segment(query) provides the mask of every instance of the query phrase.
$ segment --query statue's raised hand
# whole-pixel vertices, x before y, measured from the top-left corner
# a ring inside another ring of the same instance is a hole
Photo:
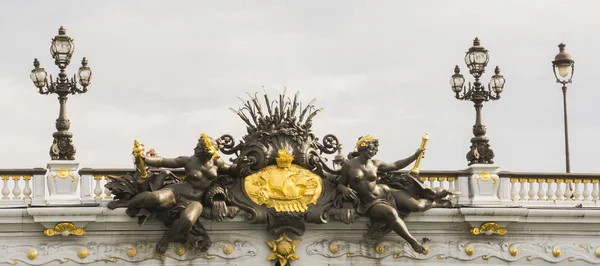
[[[413,156],[415,159],[416,160],[422,152],[422,155],[421,155],[424,159],[425,149],[420,149],[421,148],[417,149],[417,150]]]

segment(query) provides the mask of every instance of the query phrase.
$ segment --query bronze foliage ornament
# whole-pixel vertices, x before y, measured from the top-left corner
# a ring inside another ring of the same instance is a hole
[[[137,139],[134,143],[136,171],[120,177],[112,177],[106,186],[115,196],[115,200],[109,203],[109,208],[127,208],[128,215],[138,218],[140,225],[151,219],[159,219],[169,228],[156,247],[157,253],[164,253],[170,242],[186,243],[192,248],[204,251],[211,246],[210,238],[198,217],[218,221],[233,217],[242,209],[248,223],[265,224],[268,232],[278,240],[266,241],[273,250],[268,259],[277,260],[283,265],[298,258],[293,249],[284,247],[294,247],[304,233],[306,223],[323,224],[333,220],[351,224],[360,214],[371,218],[371,225],[364,236],[368,244],[375,245],[383,236],[391,231],[411,237],[405,237],[416,252],[425,252],[421,244],[411,236],[401,219],[413,211],[423,211],[433,207],[451,207],[451,202],[445,198],[452,192],[424,187],[418,176],[418,167],[429,135],[424,136],[420,148],[408,158],[391,163],[385,163],[371,158],[377,153],[379,141],[371,136],[361,137],[357,143],[357,149],[349,154],[347,159],[336,158],[336,166],[329,166],[325,156],[341,152],[338,138],[328,133],[321,141],[311,131],[313,119],[321,110],[314,107],[315,100],[304,106],[298,101],[299,93],[290,98],[285,91],[272,101],[265,92],[262,102],[256,94],[242,101],[243,106],[232,111],[244,121],[248,133],[237,143],[231,135],[224,135],[214,140],[202,133],[192,156],[169,158],[144,155],[143,146]],[[185,180],[181,180],[166,169],[185,167]],[[417,160],[415,166],[409,174],[396,172]],[[374,187],[381,196],[373,200],[368,187]],[[396,212],[393,221],[377,213]],[[227,163],[219,157],[219,152],[231,157]]]

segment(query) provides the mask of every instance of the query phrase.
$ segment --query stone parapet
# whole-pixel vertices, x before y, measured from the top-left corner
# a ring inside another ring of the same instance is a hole
[[[419,239],[426,238],[427,254],[417,254],[398,236],[390,234],[377,244],[369,247],[363,240],[362,235],[366,232],[369,222],[367,218],[359,218],[355,223],[348,225],[336,221],[320,225],[309,223],[295,250],[300,260],[291,261],[293,266],[310,265],[430,265],[446,263],[465,265],[506,265],[509,261],[517,264],[552,265],[559,262],[571,265],[600,264],[600,244],[598,228],[600,221],[600,211],[593,209],[531,209],[523,207],[503,208],[475,208],[464,207],[449,209],[434,209],[421,213],[412,213],[405,220],[412,233]],[[202,221],[214,245],[205,253],[189,250],[183,244],[171,244],[165,256],[154,255],[154,247],[166,228],[158,222],[151,222],[141,227],[121,209],[112,211],[102,207],[33,207],[21,209],[0,209],[0,263],[35,265],[104,265],[109,264],[126,265],[274,265],[273,261],[266,260],[271,250],[265,242],[274,238],[267,233],[265,224],[247,224],[245,213],[241,213],[233,219],[227,219],[222,222]]]

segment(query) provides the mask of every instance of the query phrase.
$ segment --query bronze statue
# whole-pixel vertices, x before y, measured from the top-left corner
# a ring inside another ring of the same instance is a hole
[[[201,231],[205,231],[197,221],[201,215],[204,207],[201,202],[219,173],[227,173],[233,170],[232,165],[227,164],[219,158],[217,144],[209,137],[203,133],[199,139],[193,156],[182,156],[175,158],[149,157],[141,157],[142,161],[148,166],[185,169],[185,180],[181,182],[174,182],[163,187],[159,187],[171,176],[170,172],[164,172],[157,174],[151,182],[157,190],[151,188],[139,193],[131,198],[122,198],[108,203],[108,208],[112,209],[126,207],[139,216],[140,209],[180,210],[180,216],[169,222],[170,227],[159,242],[156,249],[157,253],[164,254],[170,242],[185,242],[189,231],[198,223]],[[229,214],[227,208],[220,208],[213,219],[221,220]],[[143,213],[144,219],[152,216],[147,213]],[[208,248],[209,244],[203,244],[201,249]],[[106,186],[110,189],[116,186],[110,184]]]
[[[344,163],[341,169],[341,177],[338,186],[338,191],[347,199],[358,199],[360,203],[357,208],[357,213],[369,216],[372,220],[382,222],[388,227],[408,242],[417,253],[424,253],[426,249],[409,232],[400,216],[407,211],[412,212],[421,212],[439,205],[448,205],[449,201],[442,202],[429,198],[416,198],[408,192],[402,189],[391,188],[385,184],[378,183],[380,174],[399,170],[409,165],[422,155],[424,151],[424,145],[409,157],[392,163],[386,163],[372,158],[378,153],[379,140],[371,136],[362,136],[357,143],[357,151],[352,154],[353,158]],[[431,192],[435,197],[440,199],[450,194],[446,190],[438,192]]]
[[[322,110],[313,106],[314,100],[304,107],[298,100],[298,92],[290,99],[285,92],[272,102],[265,92],[263,104],[256,95],[251,95],[238,110],[232,109],[247,125],[247,134],[237,143],[231,135],[224,135],[214,141],[202,133],[192,156],[183,156],[175,158],[161,158],[154,152],[144,153],[144,147],[139,141],[134,141],[135,173],[112,178],[106,186],[114,196],[114,200],[108,204],[109,209],[126,208],[129,216],[138,218],[138,223],[143,224],[154,217],[160,220],[169,228],[156,247],[157,253],[164,254],[170,242],[184,242],[201,251],[206,251],[211,245],[210,238],[198,218],[201,217],[218,221],[235,216],[239,210],[245,210],[247,223],[266,224],[267,231],[278,239],[304,235],[306,223],[324,224],[333,219],[349,224],[359,215],[369,216],[371,224],[365,236],[368,245],[378,241],[392,230],[405,239],[417,253],[426,253],[425,247],[411,235],[402,219],[411,212],[421,212],[433,207],[451,207],[451,202],[444,198],[452,193],[442,189],[436,190],[425,187],[418,178],[418,165],[425,149],[425,136],[419,150],[407,158],[390,164],[371,159],[377,154],[379,142],[374,137],[366,136],[359,139],[356,150],[345,161],[341,153],[333,159],[336,167],[330,168],[324,155],[337,153],[341,146],[336,136],[327,133],[321,140],[312,133],[312,120]],[[185,168],[185,178],[181,179],[163,168]],[[226,164],[218,155],[219,151],[226,155],[231,155],[231,164]],[[415,167],[407,174],[397,171],[415,162]],[[292,255],[275,250],[274,256],[287,257]]]

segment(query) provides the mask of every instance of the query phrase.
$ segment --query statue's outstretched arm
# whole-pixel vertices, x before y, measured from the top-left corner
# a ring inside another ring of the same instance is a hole
[[[421,153],[422,149],[418,149],[414,154],[404,159],[402,159],[392,163],[387,163],[379,161],[375,161],[378,166],[378,171],[381,172],[386,172],[399,170],[404,168],[416,160]]]
[[[145,157],[144,160],[147,165],[157,167],[175,168],[179,168],[184,167],[187,161],[189,161],[190,157],[186,156],[179,156],[181,157],[173,158],[151,157]]]
[[[234,175],[239,174],[240,168],[244,167],[245,166],[254,164],[257,160],[252,156],[245,156],[238,158],[237,163],[233,164],[229,164],[220,158],[216,160],[215,164],[216,164],[220,172],[226,174],[230,175]]]
[[[219,158],[219,159],[216,160],[216,164],[220,172],[221,170],[223,173],[230,174],[235,172],[237,167],[236,166],[235,164],[228,164],[223,160]]]

